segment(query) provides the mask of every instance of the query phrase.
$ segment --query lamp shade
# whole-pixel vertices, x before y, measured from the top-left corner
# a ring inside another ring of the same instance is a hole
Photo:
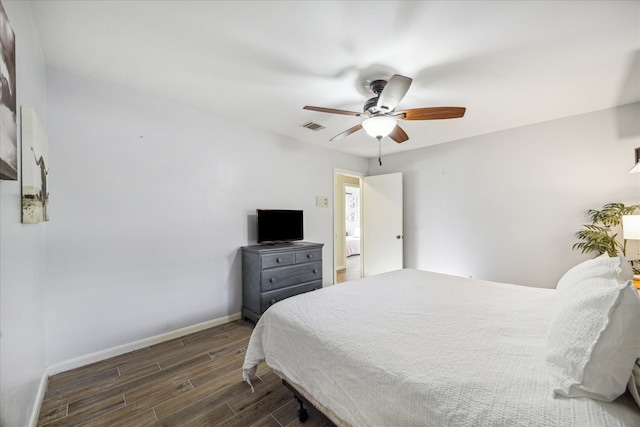
[[[377,116],[366,119],[362,124],[363,127],[369,136],[376,138],[382,138],[388,136],[392,132],[396,125],[396,120],[392,118],[384,116]]]
[[[624,239],[631,240],[640,240],[640,215],[622,215],[623,235]]]

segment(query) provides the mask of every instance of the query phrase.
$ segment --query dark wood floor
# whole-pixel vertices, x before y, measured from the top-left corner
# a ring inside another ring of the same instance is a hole
[[[346,258],[346,268],[342,270],[338,270],[336,273],[336,283],[340,283],[345,281],[357,279],[361,277],[360,272],[360,255],[354,255]]]
[[[236,321],[59,374],[49,378],[48,387],[41,407],[38,426],[253,426],[291,427],[301,425],[297,418],[298,404],[279,378],[262,362],[258,368],[254,394],[242,378],[241,369],[253,324],[245,321]],[[303,424],[310,427],[333,426],[333,424],[310,406],[309,419]]]

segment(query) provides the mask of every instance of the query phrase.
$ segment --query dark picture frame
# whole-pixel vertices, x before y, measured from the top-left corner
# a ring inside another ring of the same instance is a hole
[[[13,180],[18,180],[18,155],[16,85],[16,65],[15,42],[15,34],[10,24],[4,8],[0,1],[0,97],[0,179]]]

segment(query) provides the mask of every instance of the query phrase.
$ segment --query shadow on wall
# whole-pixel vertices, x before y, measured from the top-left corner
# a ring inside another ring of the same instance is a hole
[[[637,102],[640,90],[640,50],[636,50],[631,56],[629,64],[629,68],[622,85],[620,91],[618,98],[618,105],[624,105],[634,101]],[[638,109],[616,108],[616,114],[618,138],[626,138],[640,135],[640,120],[638,120]]]
[[[254,242],[254,244],[257,240],[257,225],[256,227],[257,220],[257,216],[254,212],[254,214],[248,214],[247,217],[247,242]]]
[[[229,273],[226,282],[231,290],[227,292],[228,299],[227,302],[227,306],[231,310],[226,314],[231,315],[241,311],[242,303],[242,269],[241,250],[239,249],[230,252],[227,258],[227,262],[229,266]]]
[[[640,120],[638,120],[640,107],[640,102],[637,108],[619,108],[615,109],[617,128],[619,140],[621,143],[626,138],[636,137],[640,135]]]

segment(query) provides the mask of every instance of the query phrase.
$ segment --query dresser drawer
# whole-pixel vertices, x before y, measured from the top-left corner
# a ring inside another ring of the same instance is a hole
[[[308,263],[269,269],[261,271],[261,292],[269,291],[303,283],[322,279],[322,261]]]
[[[314,249],[302,250],[295,252],[295,263],[297,264],[316,261],[322,259],[322,248],[317,248],[319,249]]]
[[[295,263],[295,252],[285,252],[281,253],[267,254],[261,256],[262,261],[261,261],[263,269],[281,266],[292,265]]]
[[[263,312],[272,305],[279,301],[295,295],[311,291],[322,288],[322,281],[315,281],[317,282],[308,283],[296,286],[292,286],[285,289],[278,290],[262,293],[261,298],[261,312]]]

